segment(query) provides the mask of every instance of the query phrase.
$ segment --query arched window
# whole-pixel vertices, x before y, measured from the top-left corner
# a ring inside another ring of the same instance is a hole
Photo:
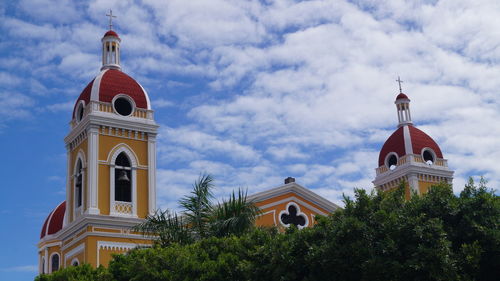
[[[130,161],[126,154],[123,152],[121,152],[116,159],[115,164],[115,176],[114,174],[115,180],[115,201],[128,202],[132,202],[132,177]]]
[[[74,258],[71,263],[72,266],[78,266],[79,264],[79,262],[77,258]]]
[[[57,254],[53,254],[51,260],[51,272],[54,272],[58,270],[59,268],[59,255]]]
[[[80,159],[79,159],[77,163],[76,172],[75,177],[76,175],[75,184],[75,207],[78,208],[82,205],[82,188],[83,174],[82,163]]]

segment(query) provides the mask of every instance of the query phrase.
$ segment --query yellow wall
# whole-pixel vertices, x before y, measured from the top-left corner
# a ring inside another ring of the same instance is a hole
[[[118,144],[123,143],[130,147],[130,148],[135,154],[138,158],[138,165],[147,165],[148,161],[147,162],[148,152],[148,145],[147,141],[129,139],[117,137],[113,136],[99,135],[99,154],[98,158],[103,161],[107,161],[111,150]]]
[[[431,186],[437,184],[436,182],[423,181],[419,181],[418,186],[419,184],[419,190],[420,194],[422,194],[427,193],[427,192]]]
[[[308,226],[311,226],[315,223],[314,218],[317,213],[301,204],[295,200],[291,200],[261,210],[262,214],[257,218],[256,223],[257,226],[271,226],[275,225],[279,227],[281,226],[280,222],[279,213],[285,210],[288,203],[292,201],[298,205],[300,209],[300,212],[304,213],[307,217],[309,222]],[[313,203],[301,197],[296,194],[292,192],[278,196],[256,203],[259,207],[288,198],[293,196],[306,203],[322,211],[323,213],[328,214],[329,212]]]

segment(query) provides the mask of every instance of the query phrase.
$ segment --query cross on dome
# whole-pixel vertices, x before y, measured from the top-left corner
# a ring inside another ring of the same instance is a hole
[[[398,82],[399,86],[399,92],[402,93],[402,88],[401,83],[405,82],[401,80],[399,75],[398,74],[398,79],[396,81]]]
[[[112,11],[111,8],[109,14],[107,14],[105,15],[109,17],[109,30],[112,30],[113,28],[112,19],[117,17],[118,16],[114,16],[112,13]]]

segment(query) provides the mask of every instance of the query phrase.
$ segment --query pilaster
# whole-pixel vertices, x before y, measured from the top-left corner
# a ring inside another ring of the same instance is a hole
[[[97,205],[98,199],[98,140],[99,142],[98,135],[99,133],[98,126],[92,126],[88,128],[88,151],[87,180],[88,192],[89,196],[87,202],[87,209],[86,213],[91,214],[99,214],[100,212]]]
[[[150,215],[153,215],[156,210],[156,134],[149,134],[148,137],[148,210]]]

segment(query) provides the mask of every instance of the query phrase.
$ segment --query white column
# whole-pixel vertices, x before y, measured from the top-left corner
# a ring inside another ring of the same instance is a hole
[[[64,220],[64,224],[68,224],[69,223],[70,215],[70,209],[72,206],[70,199],[71,197],[71,186],[72,170],[70,148],[69,143],[67,146],[66,144],[67,156],[67,165],[66,186],[66,207]]]
[[[154,214],[156,207],[156,134],[149,134],[148,141],[148,198],[148,206],[149,214]]]
[[[46,274],[49,273],[48,270],[48,247],[45,248],[44,259],[44,271]]]
[[[131,167],[132,187],[132,215],[135,217],[137,217],[137,167]]]
[[[110,215],[115,215],[115,167],[114,163],[111,163],[110,166],[110,211]]]
[[[99,214],[100,212],[97,205],[98,199],[98,136],[99,132],[98,127],[90,127],[88,131],[88,153],[87,180],[88,192],[89,196],[87,202],[88,208],[86,213],[91,214]]]
[[[410,189],[411,193],[416,192],[416,194],[420,194],[418,186],[418,177],[416,173],[412,173],[408,175],[408,177]]]

